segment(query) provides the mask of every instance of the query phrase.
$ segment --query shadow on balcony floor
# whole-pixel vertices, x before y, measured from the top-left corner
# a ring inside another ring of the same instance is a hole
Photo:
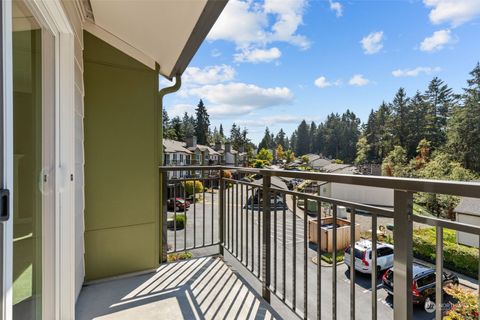
[[[260,296],[240,276],[224,263],[222,259],[213,257],[204,257],[162,265],[156,272],[152,273],[107,281],[84,286],[80,294],[76,307],[76,319],[80,320],[89,319],[182,319],[269,319],[280,318]]]

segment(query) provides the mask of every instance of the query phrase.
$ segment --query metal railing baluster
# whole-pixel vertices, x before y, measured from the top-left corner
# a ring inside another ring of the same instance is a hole
[[[239,184],[235,184],[235,227],[236,231],[235,240],[235,256],[237,257],[239,256],[239,252],[238,248],[239,244],[239,210],[238,206],[239,194],[238,190]]]
[[[333,242],[332,249],[333,249],[332,256],[332,313],[332,319],[337,320],[337,205],[333,203],[333,221],[332,244]]]
[[[286,299],[286,241],[287,243],[286,234],[286,209],[287,205],[286,198],[286,194],[283,194],[283,206],[282,225],[283,229],[282,230],[283,245],[282,252],[282,290],[283,288],[282,293],[283,301],[287,300]]]
[[[202,246],[205,246],[205,237],[206,221],[206,217],[205,204],[206,200],[205,193],[205,184],[204,186],[205,181],[205,179],[202,184],[202,226]],[[202,177],[205,177],[205,171],[202,171]]]
[[[351,320],[355,320],[355,273],[356,275],[355,268],[355,227],[356,209],[351,207],[350,222],[350,316]]]
[[[262,251],[263,255],[262,266],[263,277],[262,286],[262,297],[268,302],[270,302],[270,298],[271,268],[271,258],[270,254],[271,250],[271,215],[270,217],[271,198],[270,187],[271,179],[269,175],[263,175],[263,229],[263,234]]]
[[[187,247],[187,231],[188,221],[187,217],[186,198],[186,186],[184,181],[183,186],[183,190],[184,208],[184,215],[185,219],[184,228],[184,251],[186,251]],[[182,186],[182,184],[179,185]]]
[[[308,204],[308,199],[306,196],[304,199],[304,234],[303,233],[304,241],[304,277],[303,275],[304,283],[304,298],[303,296],[304,302],[304,319],[308,319]]]
[[[320,320],[321,318],[321,309],[322,311],[321,304],[321,247],[321,229],[322,205],[321,201],[317,201],[317,224],[316,229],[317,237],[317,319]]]
[[[245,250],[245,258],[247,270],[249,267],[249,250],[248,252],[249,246],[249,186],[246,186],[246,202],[245,207],[246,205],[245,228],[246,226],[245,239],[246,243]]]
[[[173,248],[174,253],[176,251],[177,235],[177,220],[176,199],[176,184],[174,181],[173,190],[173,199],[174,217],[174,243]]]
[[[213,246],[214,240],[214,228],[215,222],[214,224],[215,211],[214,192],[213,184],[213,180],[211,179],[208,181],[210,182],[211,200],[211,243]],[[209,172],[209,176],[211,177],[212,176],[211,172]]]
[[[296,273],[297,275],[296,268],[296,206],[297,208],[296,199],[296,195],[293,195],[293,209],[292,222],[293,226],[292,230],[293,238],[292,245],[293,243],[292,250],[293,251],[292,258],[293,264],[292,273],[293,273],[292,278],[292,302],[293,306],[292,307],[295,312],[296,308]]]
[[[244,199],[243,197],[244,193],[244,185],[242,184],[240,185],[241,191],[240,200],[240,261],[243,262],[243,247],[244,243],[243,239],[244,239],[243,235],[244,235],[243,227],[243,223],[244,207],[243,209]]]
[[[276,294],[277,290],[277,199],[275,191],[273,194],[274,200],[274,213],[273,220],[274,228],[273,233],[274,257],[273,267],[274,275],[274,291]]]
[[[374,213],[371,214],[372,222],[372,254],[371,277],[371,305],[372,319],[375,320],[377,319],[377,280],[378,276],[377,272],[379,268],[377,266],[377,215]]]
[[[196,209],[196,181],[197,180],[193,179],[193,200],[192,198],[193,206],[193,216],[194,214],[193,221],[194,219],[193,224],[193,248],[196,248]]]
[[[443,227],[439,226],[436,226],[436,282],[435,286],[436,286],[435,300],[436,306],[436,314],[435,316],[436,320],[442,320],[443,316],[442,315],[443,293],[443,243],[444,239],[443,234]]]

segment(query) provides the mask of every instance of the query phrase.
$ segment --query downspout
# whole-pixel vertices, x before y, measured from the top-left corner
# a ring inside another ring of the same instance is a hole
[[[160,255],[160,263],[164,263],[167,262],[167,254],[168,250],[167,237],[167,191],[168,187],[167,185],[168,175],[165,171],[159,175],[160,211],[160,233],[161,238]],[[163,99],[165,95],[170,94],[176,92],[180,89],[181,85],[181,75],[175,75],[175,84],[172,86],[163,88],[159,90],[158,95],[160,111],[160,127],[159,133],[160,133],[159,158],[162,166],[163,162]],[[160,69],[158,64],[156,64],[156,70],[158,75],[160,75],[159,70]]]

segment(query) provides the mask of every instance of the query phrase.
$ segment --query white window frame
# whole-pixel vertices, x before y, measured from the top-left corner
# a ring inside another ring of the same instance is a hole
[[[55,201],[53,215],[43,215],[42,220],[42,319],[75,319],[75,262],[74,193],[73,173],[74,169],[74,37],[71,25],[60,1],[42,0],[30,0],[25,2],[39,23],[54,35],[54,74],[52,79],[54,84],[55,134],[53,146],[55,155],[54,165],[55,187]],[[4,82],[4,119],[4,168],[7,188],[13,193],[13,130],[12,69],[12,1],[2,1],[3,25],[3,48]],[[12,319],[13,228],[13,223],[11,218],[5,225],[4,258],[3,293],[1,319]],[[13,201],[10,201],[10,212],[13,212]]]

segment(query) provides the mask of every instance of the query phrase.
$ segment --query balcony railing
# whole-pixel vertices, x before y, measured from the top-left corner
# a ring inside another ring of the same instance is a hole
[[[467,197],[480,198],[480,183],[443,181],[352,175],[212,166],[160,167],[163,189],[163,253],[173,253],[211,247],[218,248],[218,254],[232,256],[262,283],[262,297],[269,303],[273,295],[286,306],[302,318],[365,319],[368,315],[357,310],[358,289],[356,285],[355,259],[350,259],[349,272],[344,272],[348,280],[349,308],[339,308],[339,299],[347,299],[346,293],[338,291],[339,282],[336,262],[331,267],[321,266],[321,224],[316,223],[317,246],[312,249],[309,231],[309,215],[321,216],[330,213],[333,220],[332,238],[333,244],[332,261],[336,261],[339,252],[336,245],[338,234],[338,206],[346,207],[349,214],[350,227],[348,240],[356,238],[358,216],[371,218],[371,242],[377,244],[377,233],[378,219],[391,219],[393,223],[394,259],[393,319],[413,319],[412,283],[413,247],[413,226],[415,222],[436,228],[436,274],[443,274],[444,227],[478,236],[480,245],[480,226],[413,214],[413,194],[421,192]],[[286,179],[298,179],[391,189],[393,193],[393,209],[358,203],[285,189],[272,182],[275,177]],[[372,319],[383,318],[378,309],[378,269],[372,268],[369,311]],[[442,319],[443,277],[436,277],[435,287],[436,319]],[[197,172],[196,178],[168,179],[168,171],[186,171]],[[193,200],[189,208],[173,205],[171,200],[180,197]],[[186,213],[186,224],[182,230],[177,225],[179,210]],[[377,267],[377,249],[375,244],[372,248],[372,265]],[[190,188],[197,181],[202,182],[201,191]],[[317,212],[310,212],[308,202],[315,202]],[[309,261],[315,251],[316,265]],[[330,276],[329,283],[325,283],[324,276],[327,272]],[[350,256],[354,258],[354,246],[350,246]]]

